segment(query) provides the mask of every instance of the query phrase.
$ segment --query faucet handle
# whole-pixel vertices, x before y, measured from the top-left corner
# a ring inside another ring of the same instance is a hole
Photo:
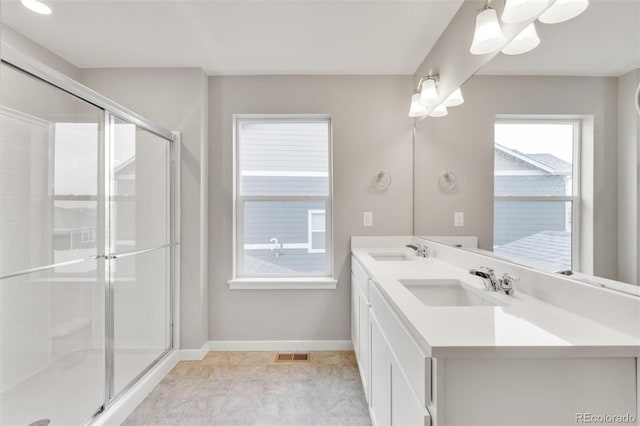
[[[519,278],[515,276],[505,272],[503,273],[499,282],[500,287],[501,291],[507,295],[513,295],[515,290],[514,291],[513,284],[519,280]]]
[[[501,278],[505,281],[511,283],[519,281],[519,277],[513,275],[506,272],[504,273],[503,274]]]

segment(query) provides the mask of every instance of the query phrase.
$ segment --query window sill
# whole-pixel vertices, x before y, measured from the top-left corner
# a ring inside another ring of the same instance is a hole
[[[298,278],[239,278],[228,280],[230,290],[281,290],[285,289],[306,290],[329,289],[336,289],[337,283],[336,279],[325,277],[302,277]]]

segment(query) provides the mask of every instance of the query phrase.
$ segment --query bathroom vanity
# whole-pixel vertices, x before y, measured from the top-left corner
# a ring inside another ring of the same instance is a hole
[[[637,424],[639,400],[638,376],[640,351],[640,298],[575,282],[434,242],[410,237],[352,237],[352,339],[372,420],[375,425],[565,425],[585,423],[588,416],[609,416],[610,424]],[[489,266],[501,274],[505,272],[521,278],[516,284],[514,294],[508,295],[486,289],[481,278],[468,274],[468,269]],[[420,243],[430,248],[430,257],[418,256],[404,245]],[[584,316],[584,311],[599,312],[597,321]],[[571,294],[580,300],[565,302],[564,295]]]

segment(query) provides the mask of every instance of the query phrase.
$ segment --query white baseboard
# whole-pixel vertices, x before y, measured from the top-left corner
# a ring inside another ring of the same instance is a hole
[[[128,391],[114,402],[115,403],[97,417],[95,421],[92,425],[102,426],[111,425],[117,425],[121,424],[173,368],[178,362],[180,357],[177,351],[173,351],[156,366],[151,370]]]
[[[209,341],[209,351],[344,351],[353,349],[351,340],[260,340],[258,341]]]
[[[205,342],[200,349],[180,349],[180,361],[191,361],[202,360],[206,355],[209,350],[210,342]]]

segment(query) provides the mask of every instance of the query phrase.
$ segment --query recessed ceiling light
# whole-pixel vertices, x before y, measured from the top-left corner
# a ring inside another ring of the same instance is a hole
[[[47,15],[52,13],[51,8],[45,4],[37,0],[21,0],[22,5],[28,9],[34,12],[41,14]]]

